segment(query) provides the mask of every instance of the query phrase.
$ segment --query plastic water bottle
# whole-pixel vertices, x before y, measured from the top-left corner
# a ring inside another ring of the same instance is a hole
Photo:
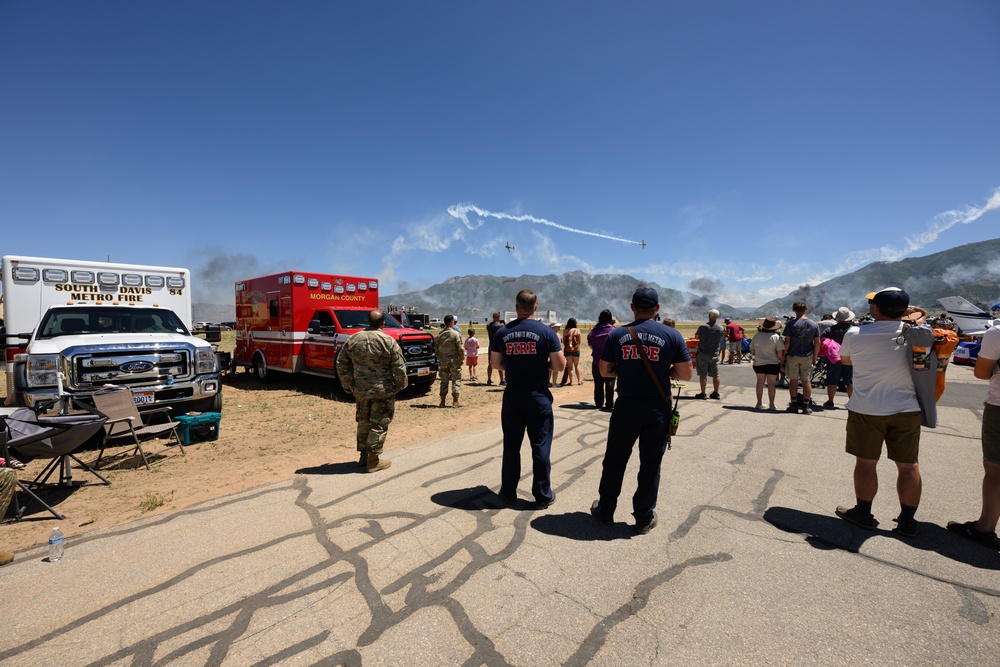
[[[49,562],[56,562],[62,559],[64,552],[64,538],[63,534],[58,527],[55,527],[49,537]]]

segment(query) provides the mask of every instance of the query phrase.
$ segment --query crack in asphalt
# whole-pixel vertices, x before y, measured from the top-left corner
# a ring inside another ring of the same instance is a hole
[[[570,667],[588,664],[602,647],[611,631],[617,626],[640,612],[648,603],[650,596],[657,588],[683,573],[687,568],[729,561],[733,556],[728,553],[719,553],[691,558],[681,563],[672,566],[642,581],[635,587],[631,598],[613,612],[597,623],[577,649],[563,664]]]

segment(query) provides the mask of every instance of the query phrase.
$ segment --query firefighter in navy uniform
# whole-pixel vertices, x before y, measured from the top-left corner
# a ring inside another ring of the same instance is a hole
[[[601,377],[618,379],[618,397],[610,419],[607,444],[599,490],[599,499],[592,504],[591,513],[605,524],[612,523],[627,464],[637,438],[639,443],[638,487],[632,499],[636,533],[647,534],[657,523],[655,509],[659,485],[661,460],[666,448],[672,408],[657,388],[629,330],[630,326],[634,329],[665,395],[669,401],[671,379],[686,381],[692,377],[692,369],[685,341],[678,331],[654,320],[659,309],[658,296],[654,288],[640,287],[633,294],[631,308],[636,319],[632,324],[614,329],[608,336],[600,363]]]
[[[537,304],[536,294],[528,290],[522,290],[517,294],[515,306],[518,317],[497,331],[490,346],[490,359],[493,367],[505,372],[506,386],[503,397],[501,418],[503,433],[502,479],[499,495],[510,504],[516,503],[521,466],[520,449],[526,431],[530,442],[533,474],[532,493],[538,509],[548,508],[555,500],[550,481],[550,452],[554,427],[552,396],[549,390],[549,370],[561,372],[566,365],[558,336],[547,326],[533,319]]]

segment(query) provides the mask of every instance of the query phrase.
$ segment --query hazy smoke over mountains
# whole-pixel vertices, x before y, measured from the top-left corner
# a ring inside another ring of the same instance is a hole
[[[914,257],[895,262],[874,262],[856,271],[812,286],[804,285],[785,296],[766,303],[752,313],[754,318],[791,313],[791,302],[801,299],[805,301],[814,315],[832,312],[841,306],[847,306],[859,314],[867,311],[866,293],[889,286],[901,287],[909,293],[911,303],[933,311],[941,308],[937,300],[941,297],[959,295],[987,309],[1000,298],[1000,238],[961,246],[923,257]]]
[[[689,299],[689,305],[702,308],[708,307],[710,303],[723,287],[723,282],[705,277],[700,277],[689,282],[688,287],[698,295]]]
[[[620,319],[628,316],[630,294],[640,284],[648,284],[659,291],[662,311],[679,320],[702,320],[708,308],[717,307],[726,315],[742,317],[746,312],[718,302],[717,295],[724,288],[721,280],[703,277],[688,282],[689,291],[677,291],[621,274],[592,274],[576,271],[558,275],[536,276],[456,276],[422,291],[408,292],[402,282],[396,295],[384,295],[384,303],[415,306],[431,315],[455,314],[466,320],[476,320],[494,310],[511,310],[515,292],[525,286],[540,294],[540,310],[555,310],[563,320],[571,315],[590,322],[606,306]],[[859,314],[867,311],[866,294],[881,287],[901,286],[911,294],[911,302],[931,310],[939,309],[938,297],[959,295],[987,308],[1000,300],[1000,238],[953,248],[939,253],[893,262],[875,262],[859,270],[812,286],[804,284],[783,297],[769,301],[751,313],[750,317],[790,314],[792,301],[805,300],[813,316],[835,311],[839,306],[847,306]],[[303,267],[298,260],[282,259],[265,262],[251,254],[215,252],[191,258],[193,292],[196,305],[196,320],[227,321],[234,319],[234,283],[239,280]],[[218,304],[208,315],[199,309]]]

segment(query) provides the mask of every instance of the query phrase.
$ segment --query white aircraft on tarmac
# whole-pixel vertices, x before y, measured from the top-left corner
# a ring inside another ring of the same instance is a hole
[[[948,314],[955,322],[957,333],[963,335],[979,337],[983,335],[987,329],[996,326],[1000,326],[1000,302],[992,307],[992,314],[987,313],[963,297],[957,296],[951,296],[937,299],[945,308]]]

